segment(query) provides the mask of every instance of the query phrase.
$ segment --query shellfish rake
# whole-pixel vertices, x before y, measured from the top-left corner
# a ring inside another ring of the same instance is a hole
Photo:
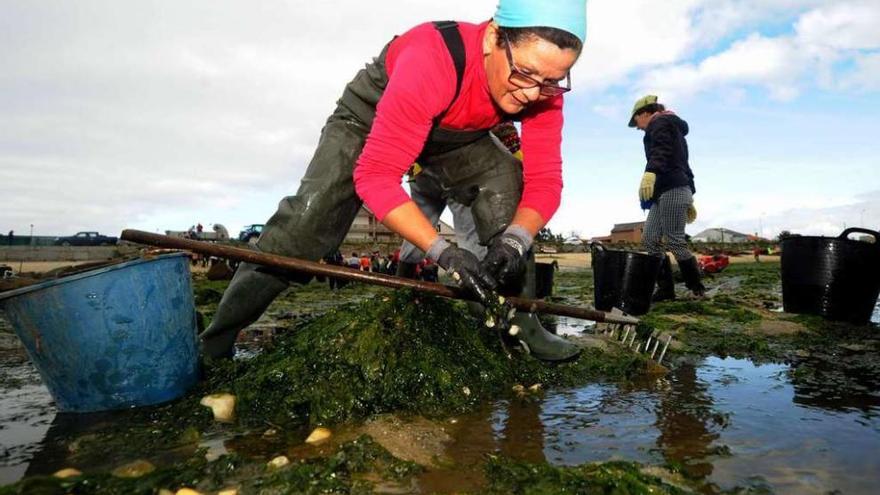
[[[448,298],[471,300],[463,290],[442,284],[407,279],[384,274],[360,271],[348,268],[266,253],[254,250],[162,235],[137,230],[127,229],[121,233],[120,238],[127,241],[165,248],[187,250],[205,255],[269,266],[284,272],[295,272],[334,277],[341,279],[394,288],[404,288]],[[607,313],[590,308],[584,308],[551,303],[536,299],[513,297],[508,297],[505,302],[520,311],[552,314],[599,322],[604,322],[631,325],[637,325],[639,320],[628,315]]]
[[[595,334],[615,343],[633,352],[644,355],[660,366],[674,338],[671,334],[654,329],[649,332],[640,332],[637,324],[626,324],[605,322],[596,325]],[[624,313],[616,308],[609,313],[620,316]]]

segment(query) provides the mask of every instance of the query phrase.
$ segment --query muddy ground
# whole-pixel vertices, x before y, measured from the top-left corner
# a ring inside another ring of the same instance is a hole
[[[242,493],[792,493],[873,493],[880,478],[880,335],[876,313],[873,325],[857,327],[781,312],[779,262],[738,263],[707,281],[711,298],[691,301],[679,285],[679,301],[657,304],[638,330],[642,339],[652,332],[673,338],[660,370],[590,322],[546,316],[545,324],[586,348],[578,362],[555,366],[538,363],[515,348],[509,361],[493,335],[456,305],[354,284],[335,291],[318,282],[288,290],[242,335],[235,364],[208,365],[208,379],[189,396],[168,405],[129,412],[88,415],[57,414],[41,379],[3,326],[0,331],[0,468],[1,493],[152,493],[192,486],[207,494],[234,487]],[[560,255],[552,301],[569,304],[592,304],[592,277],[586,255]],[[237,422],[218,425],[197,402],[204,393],[234,390],[243,400]],[[206,281],[200,273],[194,275],[197,307],[209,321],[227,283]],[[419,303],[440,321],[424,322],[424,331],[448,334],[425,336],[405,308]],[[330,428],[333,437],[318,446],[303,441],[316,425]],[[355,400],[343,400],[359,379],[374,389]],[[85,474],[61,480],[46,476],[70,466]],[[125,477],[133,461],[148,461],[137,477]],[[395,356],[414,347],[415,368]],[[277,469],[266,464],[281,454],[292,463]],[[379,394],[375,389],[388,377],[401,380]],[[325,366],[336,381],[323,379],[313,368]],[[391,360],[382,377],[374,372]],[[398,394],[401,388],[412,387],[413,394]],[[330,404],[321,397],[340,397]]]

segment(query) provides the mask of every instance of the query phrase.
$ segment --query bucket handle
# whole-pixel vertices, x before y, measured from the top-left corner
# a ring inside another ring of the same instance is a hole
[[[880,242],[880,233],[868,229],[856,227],[851,227],[853,228],[848,228],[841,233],[839,237],[841,239],[848,239],[849,235],[855,233],[859,233],[866,234],[871,236],[875,239],[875,243]]]

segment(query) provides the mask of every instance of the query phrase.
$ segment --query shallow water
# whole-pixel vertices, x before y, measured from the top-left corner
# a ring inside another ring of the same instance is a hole
[[[598,384],[572,390],[550,391],[538,401],[501,401],[482,413],[460,419],[464,434],[459,434],[449,453],[461,466],[478,465],[481,453],[497,451],[519,459],[569,465],[616,459],[634,460],[650,464],[679,464],[684,472],[724,489],[750,485],[768,485],[780,493],[825,493],[836,488],[846,493],[874,493],[880,478],[880,409],[871,403],[836,411],[798,404],[796,391],[787,378],[788,366],[777,364],[756,365],[747,360],[710,358],[694,365],[683,365],[665,379],[626,386]],[[421,485],[427,490],[460,491],[462,481],[479,482],[479,472],[462,473],[458,470],[455,484],[446,477],[428,473]]]
[[[539,395],[498,401],[475,413],[456,418],[450,432],[452,439],[442,454],[455,468],[430,471],[418,479],[417,488],[424,493],[461,491],[478,488],[482,480],[481,466],[486,453],[498,452],[522,460],[568,465],[615,459],[635,460],[649,464],[674,464],[690,475],[723,489],[748,485],[768,485],[780,493],[825,493],[836,488],[846,493],[872,493],[880,479],[880,401],[875,390],[872,399],[848,398],[827,408],[815,397],[823,392],[792,386],[787,364],[755,364],[747,360],[711,358],[692,364],[685,364],[663,379],[623,384],[596,384],[568,390],[551,390]],[[18,363],[28,384],[0,398],[2,426],[0,438],[5,454],[0,460],[0,483],[12,482],[26,474],[50,473],[64,464],[54,444],[69,432],[57,425],[46,435],[54,414],[45,388],[34,382],[33,371]],[[216,455],[228,448],[259,457],[279,450],[279,446],[241,439],[213,439]]]
[[[39,443],[49,429],[56,412],[50,394],[42,383],[37,371],[22,352],[0,351],[0,484],[12,482],[22,477],[33,455],[39,451]]]

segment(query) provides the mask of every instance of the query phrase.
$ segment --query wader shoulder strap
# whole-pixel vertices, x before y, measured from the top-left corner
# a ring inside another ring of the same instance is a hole
[[[456,87],[454,95],[448,106],[435,120],[435,124],[438,124],[442,118],[448,111],[456,100],[460,92],[464,74],[466,60],[464,43],[458,28],[458,24],[454,21],[434,21],[434,26],[441,34],[452,59],[456,72]]]

